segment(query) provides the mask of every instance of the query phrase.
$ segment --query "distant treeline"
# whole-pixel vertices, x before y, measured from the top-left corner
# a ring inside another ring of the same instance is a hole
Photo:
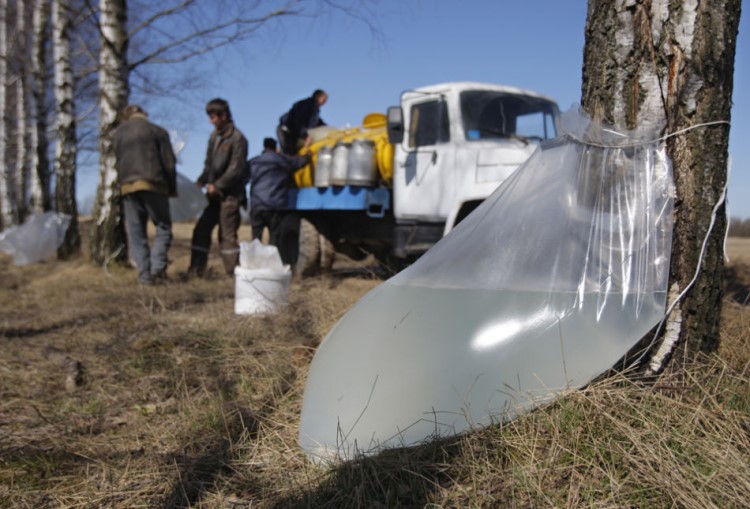
[[[736,237],[750,237],[750,219],[741,219],[737,217],[731,217],[730,220],[729,232],[729,236]]]

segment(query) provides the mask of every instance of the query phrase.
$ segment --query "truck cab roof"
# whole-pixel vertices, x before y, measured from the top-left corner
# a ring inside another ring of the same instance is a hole
[[[523,95],[555,103],[555,100],[548,96],[529,90],[516,87],[489,83],[468,81],[458,81],[454,82],[447,82],[424,86],[419,87],[402,92],[402,99],[408,96],[415,95],[438,95],[452,93],[459,93],[468,90],[484,90],[510,94]]]

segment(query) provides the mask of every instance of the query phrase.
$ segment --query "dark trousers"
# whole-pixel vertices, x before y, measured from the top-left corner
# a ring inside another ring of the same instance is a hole
[[[276,246],[279,252],[282,262],[293,267],[296,263],[299,255],[299,243],[300,219],[296,213],[290,211],[272,210],[251,210],[250,219],[253,239],[258,239],[260,240],[264,227],[268,227],[270,236],[269,244]]]
[[[294,155],[298,154],[299,150],[304,146],[305,138],[300,138],[295,134],[288,130],[286,126],[280,124],[277,128],[277,137],[279,144],[282,153],[289,155]]]
[[[146,282],[150,280],[153,275],[160,275],[166,272],[168,261],[167,255],[172,239],[172,225],[168,195],[150,191],[138,191],[123,196],[122,201],[128,237],[130,254],[137,267],[139,280]],[[149,249],[147,233],[147,224],[149,218],[154,223],[156,231],[152,249]]]
[[[207,265],[211,244],[211,237],[214,226],[219,225],[218,237],[221,255],[226,273],[232,276],[234,268],[239,264],[238,230],[241,222],[239,209],[241,204],[237,197],[230,196],[222,199],[209,199],[209,203],[196,223],[192,237],[190,271],[202,275]]]

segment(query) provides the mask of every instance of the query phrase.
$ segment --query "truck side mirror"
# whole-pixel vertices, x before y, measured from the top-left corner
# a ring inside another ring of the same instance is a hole
[[[396,145],[402,143],[404,136],[403,113],[402,108],[398,106],[388,107],[387,114],[387,131],[389,143]]]

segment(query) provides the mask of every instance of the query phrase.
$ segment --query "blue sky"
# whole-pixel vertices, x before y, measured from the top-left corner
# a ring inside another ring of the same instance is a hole
[[[403,90],[444,81],[479,81],[511,85],[534,90],[554,98],[563,110],[579,102],[587,1],[513,0],[387,0],[381,1],[375,17],[382,35],[374,37],[362,22],[340,16],[321,18],[289,18],[277,27],[268,27],[257,37],[215,55],[201,65],[206,81],[171,101],[138,98],[150,112],[152,120],[179,133],[187,141],[177,170],[192,178],[200,173],[211,127],[203,111],[206,101],[216,96],[229,100],[235,121],[249,140],[251,156],[260,152],[263,137],[273,136],[279,116],[295,101],[310,95],[316,87],[329,91],[329,100],[322,110],[322,118],[332,126],[359,125],[365,114],[396,105]],[[729,202],[731,215],[750,219],[750,36],[750,7],[745,0],[736,54],[730,152],[733,162],[730,179]],[[97,179],[92,169],[82,169],[79,181],[79,197],[93,194]]]

